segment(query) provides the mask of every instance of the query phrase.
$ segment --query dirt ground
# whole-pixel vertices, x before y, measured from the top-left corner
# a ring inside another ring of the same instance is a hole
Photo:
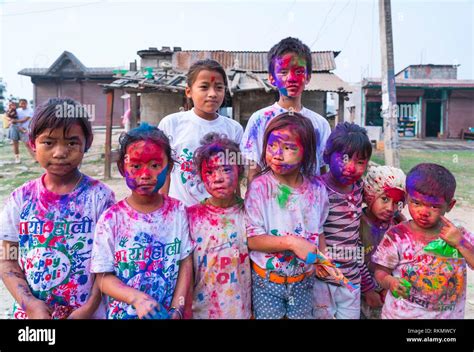
[[[98,179],[103,179],[103,152],[105,137],[103,131],[95,131],[95,139],[91,150],[86,154],[81,171]],[[463,226],[471,231],[474,231],[474,205],[463,205],[454,208],[447,217],[457,224]],[[128,190],[115,165],[112,167],[112,179],[105,181],[115,192],[117,201],[122,199],[128,195]],[[465,319],[474,319],[474,271],[468,269],[468,281]],[[0,318],[10,318],[11,310],[13,299],[3,284],[3,282],[0,282]],[[13,157],[12,155],[8,158],[4,157],[0,158],[0,177],[8,178],[16,176],[10,172],[8,168],[12,166]],[[31,162],[23,162],[23,164],[13,169],[18,169],[18,172],[24,173],[25,169],[31,172],[41,172],[38,165]],[[113,134],[113,147],[117,147],[117,142],[120,131],[116,130]],[[0,194],[0,203],[3,207],[7,194]],[[26,153],[21,156],[25,161],[27,157]],[[2,148],[10,148],[10,146],[3,146]]]

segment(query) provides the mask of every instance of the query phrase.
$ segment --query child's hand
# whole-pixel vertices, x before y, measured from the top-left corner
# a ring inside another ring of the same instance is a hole
[[[440,218],[443,224],[443,226],[440,231],[440,238],[441,238],[452,247],[457,248],[462,238],[462,231],[458,228],[450,221],[446,218],[446,217],[442,216]]]
[[[365,300],[369,307],[374,308],[378,308],[383,306],[383,302],[380,294],[374,290],[369,290],[371,291],[365,292],[363,296]]]
[[[28,304],[25,310],[27,315],[29,319],[51,319],[52,314],[52,310],[44,301],[37,299]]]
[[[87,305],[84,305],[79,308],[73,311],[67,318],[68,319],[90,319],[93,313]]]
[[[409,296],[409,291],[406,286],[403,285],[403,280],[402,278],[390,277],[389,289],[392,293],[393,294],[395,293],[399,296],[394,295],[396,298],[401,297],[407,299]]]
[[[136,309],[137,314],[140,319],[152,319],[154,315],[158,314],[163,308],[161,306],[157,301],[150,296],[144,293],[142,293],[131,302],[132,306]]]
[[[290,249],[298,258],[304,261],[306,261],[306,260],[308,253],[312,252],[316,253],[318,249],[316,245],[301,237],[295,236],[290,236],[291,240]]]
[[[319,264],[315,264],[315,275],[319,278],[325,278],[330,276],[330,275],[327,270],[326,270],[324,265]]]

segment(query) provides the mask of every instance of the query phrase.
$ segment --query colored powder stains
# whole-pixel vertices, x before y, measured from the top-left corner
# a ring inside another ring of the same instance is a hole
[[[276,198],[278,203],[281,208],[285,208],[291,194],[291,190],[288,186],[284,185],[279,185],[279,193]]]
[[[250,148],[255,141],[255,144],[258,140],[258,138],[261,131],[261,133],[263,138],[263,133],[266,126],[271,119],[277,115],[277,112],[282,114],[283,110],[279,109],[281,110],[279,112],[274,109],[267,111],[262,115],[264,116],[258,116],[254,123],[250,128],[249,132],[249,136],[245,146],[246,148]]]

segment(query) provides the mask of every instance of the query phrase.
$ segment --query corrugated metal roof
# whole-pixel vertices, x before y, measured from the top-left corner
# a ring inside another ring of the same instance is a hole
[[[147,92],[158,91],[169,91],[173,92],[184,91],[186,84],[186,77],[183,73],[172,70],[166,72],[161,69],[153,69],[152,74],[152,78],[146,71],[129,71],[122,75],[115,76],[116,80],[109,84],[101,84],[105,89],[125,89],[131,91]],[[264,90],[268,92],[275,89],[268,80],[268,73],[257,73],[240,69],[232,69],[226,71],[229,82],[229,91],[232,97],[237,92],[257,90]],[[320,91],[327,92],[348,93],[352,92],[352,87],[345,82],[336,75],[332,73],[314,73],[304,91]]]
[[[401,77],[395,77],[396,87],[409,87],[432,88],[474,88],[474,80],[443,79],[404,79]],[[362,87],[364,88],[372,86],[381,86],[381,78],[365,78],[362,83]]]
[[[186,76],[180,72],[172,71],[165,71],[161,69],[154,69],[150,73],[146,71],[129,71],[122,75],[116,75],[117,80],[114,81],[109,84],[101,84],[101,86],[107,89],[123,89],[131,91],[147,92],[158,91],[168,91],[173,92],[184,91],[186,84]]]
[[[353,89],[349,84],[344,81],[339,77],[333,73],[313,73],[310,82],[306,85],[305,91],[318,91],[348,93],[352,93]]]
[[[218,61],[226,70],[236,68],[257,72],[267,72],[268,68],[267,52],[263,51],[259,52],[237,51],[179,51],[172,54],[172,65],[174,69],[185,72],[189,69],[193,62],[203,59],[212,59]],[[313,72],[330,71],[336,69],[335,58],[339,52],[327,51],[321,52],[312,52],[312,56]]]
[[[82,76],[86,77],[99,76],[103,76],[112,77],[114,74],[114,68],[110,67],[87,67],[71,53],[67,51],[64,51],[49,68],[25,68],[17,73],[21,75],[33,77],[57,77],[64,74],[68,76]]]

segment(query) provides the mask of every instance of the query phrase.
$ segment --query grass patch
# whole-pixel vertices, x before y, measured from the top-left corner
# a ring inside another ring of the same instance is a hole
[[[402,149],[400,152],[400,164],[402,170],[407,174],[411,168],[420,163],[434,163],[442,165],[452,172],[456,179],[457,184],[456,193],[456,199],[464,204],[474,206],[474,155],[473,151],[466,150],[458,151],[419,150],[413,149]],[[375,152],[371,160],[379,164],[384,165],[384,156],[383,152]]]

